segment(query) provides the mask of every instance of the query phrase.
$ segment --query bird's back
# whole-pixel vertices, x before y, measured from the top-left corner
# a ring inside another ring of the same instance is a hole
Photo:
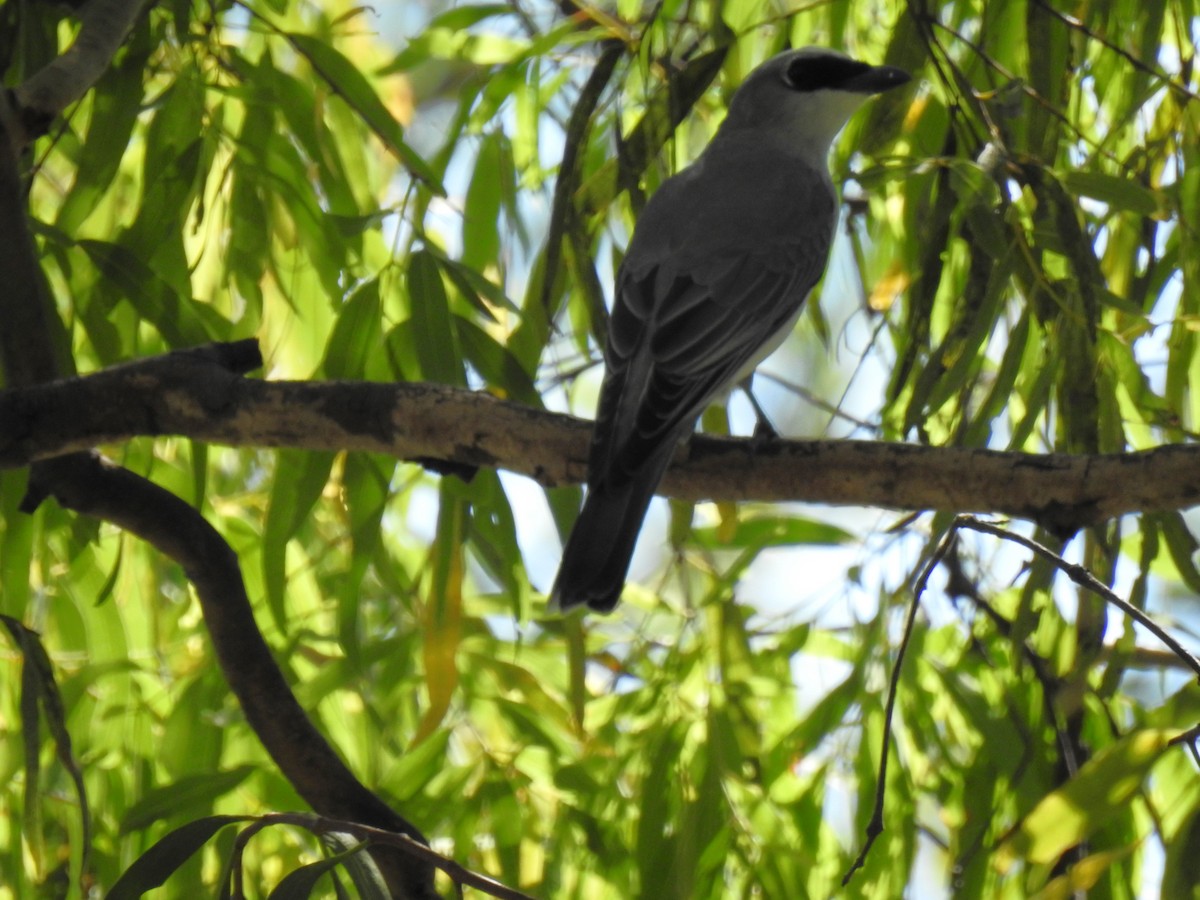
[[[761,359],[760,352],[774,348],[790,328],[823,269],[835,222],[836,200],[827,172],[815,170],[784,150],[759,143],[724,153],[716,141],[694,165],[667,181],[646,205],[619,274],[606,354],[607,369],[601,399],[589,468],[593,487],[607,479],[632,477],[644,466],[660,466],[656,451],[668,454],[678,440],[687,435],[704,406]]]

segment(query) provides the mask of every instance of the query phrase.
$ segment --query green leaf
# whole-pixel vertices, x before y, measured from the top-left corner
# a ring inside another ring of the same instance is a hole
[[[388,787],[390,794],[401,802],[420,795],[430,781],[444,771],[447,752],[452,733],[450,729],[440,727],[418,744],[408,749],[398,759],[389,772]]]
[[[77,242],[109,285],[123,295],[133,306],[142,320],[155,326],[172,347],[196,346],[211,340],[207,327],[194,313],[192,298],[181,298],[170,285],[149,268],[141,257],[126,247],[100,241],[83,239]]]
[[[478,272],[446,256],[435,248],[428,246],[427,250],[435,257],[445,274],[479,313],[492,321],[496,321],[495,313],[481,301],[486,301],[496,308],[519,314],[519,308],[507,295],[502,288]]]
[[[1156,192],[1128,178],[1092,171],[1072,170],[1061,174],[1066,189],[1073,194],[1097,200],[1115,209],[1145,216],[1158,216],[1166,206],[1165,199]]]
[[[376,555],[382,536],[382,523],[390,496],[390,485],[399,463],[391,457],[356,452],[345,457],[342,472],[342,497],[347,511],[350,536],[353,546],[353,552],[345,581],[341,603],[349,609],[339,609],[340,619],[347,625],[343,631],[342,643],[348,653],[358,646],[360,640],[370,638],[360,634],[355,626],[355,617],[362,581]]]
[[[1200,593],[1200,572],[1196,565],[1196,556],[1200,547],[1181,513],[1161,513],[1157,518],[1172,560],[1182,580],[1193,592]]]
[[[406,167],[413,176],[424,182],[436,195],[445,196],[445,190],[433,170],[403,139],[403,129],[387,109],[367,80],[355,65],[334,47],[310,35],[290,32],[285,35],[296,50],[304,56],[327,83],[362,119]]]
[[[67,727],[67,714],[51,660],[39,635],[12,617],[0,614],[0,618],[21,649],[24,659],[21,675],[21,731],[24,741],[26,772],[25,797],[26,827],[38,827],[37,837],[40,838],[40,805],[38,796],[40,764],[38,756],[40,733],[38,711],[39,705],[46,725],[54,739],[57,759],[72,781],[79,806],[80,828],[85,845],[91,838],[92,824],[88,798],[81,770],[74,753],[71,735]]]
[[[182,777],[173,783],[147,791],[140,799],[129,806],[121,820],[120,833],[124,834],[143,829],[162,819],[186,814],[189,808],[196,805],[207,807],[216,799],[237,787],[256,770],[255,766],[246,764],[229,770]]]
[[[409,262],[407,283],[411,305],[411,319],[414,331],[415,350],[424,378],[444,384],[466,386],[465,374],[461,362],[461,355],[452,322],[448,299],[436,259],[431,253],[423,250],[413,254]]]
[[[1139,730],[1103,749],[1063,786],[1047,794],[1025,818],[1015,833],[1006,839],[997,850],[996,862],[1003,872],[1020,860],[1043,864],[1053,863],[1068,849],[1086,838],[1113,818],[1122,814],[1128,801],[1141,787],[1151,767],[1167,747],[1176,732],[1166,729]]]
[[[502,180],[500,169],[503,160],[499,140],[494,134],[488,134],[482,141],[476,158],[475,169],[467,190],[463,214],[463,244],[462,265],[481,271],[497,263],[500,252],[499,216],[502,202],[501,192]]]
[[[1164,841],[1166,853],[1161,896],[1183,900],[1198,900],[1200,896],[1200,810],[1193,809],[1173,838]]]
[[[467,534],[473,551],[490,576],[498,582],[505,595],[514,601],[514,612],[519,612],[518,600],[521,594],[521,585],[518,573],[522,556],[517,540],[514,516],[498,475],[495,471],[482,470],[473,478],[469,489],[471,503]]]
[[[321,372],[326,378],[341,379],[362,379],[368,368],[368,359],[377,352],[382,340],[382,309],[378,279],[373,278],[358,287],[341,307],[326,346]]]
[[[106,900],[136,900],[146,892],[162,886],[166,880],[214,835],[227,825],[252,820],[250,816],[231,816],[225,815],[208,817],[189,823],[174,830],[156,843],[133,863],[113,885],[106,896]]]
[[[269,607],[278,627],[287,633],[285,596],[287,580],[286,560],[288,543],[302,526],[325,488],[335,454],[284,450],[279,451],[262,538],[262,555],[264,582]]]
[[[654,746],[648,748],[647,759],[649,767],[645,777],[645,783],[656,788],[642,792],[637,825],[636,859],[646,896],[669,893],[670,867],[664,864],[671,856],[671,797],[679,789],[678,766],[683,751],[679,725],[656,734]]]
[[[740,549],[798,545],[837,545],[849,543],[857,540],[856,536],[836,526],[815,520],[789,516],[757,516],[750,518],[739,518],[731,534],[726,534],[726,526],[720,525],[693,529],[693,536],[700,545],[710,550],[731,549]]]
[[[365,852],[359,852],[365,845],[359,842],[353,835],[340,832],[326,832],[321,835],[322,842],[339,854],[338,859],[350,876],[361,900],[391,900],[392,896],[387,887],[386,882],[370,854]]]
[[[542,398],[535,385],[518,361],[506,347],[472,321],[456,316],[454,321],[455,329],[465,358],[495,393],[535,408],[543,408]]]
[[[74,182],[58,211],[54,225],[65,232],[75,234],[94,212],[117,174],[121,161],[130,147],[130,141],[137,118],[142,112],[144,70],[150,51],[149,46],[138,46],[136,50],[132,48],[100,79],[93,92],[94,102],[91,121],[79,160]]]
[[[330,857],[304,866],[288,874],[269,894],[269,900],[307,900],[320,879],[339,865],[346,859],[359,853],[367,846],[366,842],[361,842],[340,853]]]

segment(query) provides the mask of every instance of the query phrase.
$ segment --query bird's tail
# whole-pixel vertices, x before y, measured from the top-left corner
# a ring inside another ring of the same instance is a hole
[[[589,490],[582,509],[568,539],[549,601],[549,609],[564,612],[583,604],[597,612],[610,612],[619,600],[638,535],[660,473],[643,473],[618,486],[597,485]]]

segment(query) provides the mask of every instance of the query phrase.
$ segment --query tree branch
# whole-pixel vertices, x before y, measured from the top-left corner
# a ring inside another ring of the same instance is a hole
[[[74,454],[39,463],[34,469],[22,511],[30,512],[49,494],[65,508],[112,523],[139,537],[181,565],[193,584],[222,669],[247,718],[269,755],[303,798],[320,814],[376,826],[424,842],[421,832],[360,783],[312,723],[290,690],[255,622],[236,556],[226,541],[193,507],[159,486],[93,454]],[[371,851],[395,896],[407,900],[436,900],[429,862],[390,848],[374,847]]]
[[[590,422],[500,400],[488,394],[426,383],[268,382],[245,379],[240,374],[255,364],[253,341],[170,354],[76,378],[0,393],[0,467],[8,468],[105,443],[123,443],[136,436],[177,435],[228,446],[378,452],[417,462],[504,468],[550,486],[584,481]],[[900,509],[987,512],[1031,519],[1061,534],[1128,513],[1185,509],[1200,502],[1200,446],[1172,445],[1135,453],[1098,455],[1036,454],[856,441],[757,441],[698,436],[679,451],[661,493],[684,499],[794,501]]]
[[[42,132],[47,124],[84,95],[102,76],[145,5],[145,0],[92,0],[83,9],[80,31],[73,45],[14,90],[15,100],[27,129],[25,140]]]
[[[64,507],[114,523],[140,537],[183,566],[196,590],[221,668],[255,732],[276,764],[305,800],[324,815],[355,820],[424,841],[421,832],[360,783],[300,708],[255,623],[237,560],[229,545],[194,508],[151,482],[88,453],[40,456],[31,470],[29,492],[21,508],[29,513],[47,496],[55,496]],[[54,394],[53,382],[70,362],[67,344],[40,266],[26,216],[17,155],[43,118],[47,121],[89,88],[104,70],[142,5],[140,1],[93,0],[76,44],[9,96],[0,96],[0,235],[0,265],[8,284],[0,293],[0,364],[8,384]],[[428,862],[390,847],[371,849],[393,895],[406,900],[434,900],[433,871]],[[193,365],[222,372],[231,379],[262,364],[255,342],[245,342],[171,355],[165,359],[181,366]],[[138,378],[137,365],[121,370],[120,378]]]
[[[6,94],[0,94],[0,247],[0,272],[4,272],[4,287],[0,294],[0,364],[7,385],[27,385],[60,377],[65,368],[57,358],[56,345],[68,346],[62,325],[55,312],[52,298],[38,262],[38,255],[29,226],[24,189],[20,178],[19,151],[22,141],[23,127]]]

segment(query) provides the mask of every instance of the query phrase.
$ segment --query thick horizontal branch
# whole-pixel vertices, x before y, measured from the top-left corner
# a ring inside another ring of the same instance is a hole
[[[488,394],[424,383],[266,382],[242,378],[253,341],[169,355],[77,378],[0,393],[0,467],[13,467],[60,454],[147,435],[177,435],[228,446],[377,452],[441,467],[493,467],[524,474],[549,487],[583,481],[590,426],[584,420],[505,402]],[[901,509],[999,513],[1031,519],[1052,528],[1066,531],[1128,513],[1182,509],[1200,503],[1200,446],[1173,445],[1146,452],[1096,456],[1043,455],[856,441],[757,441],[699,436],[681,449],[662,487],[663,494],[688,499],[795,501]]]

